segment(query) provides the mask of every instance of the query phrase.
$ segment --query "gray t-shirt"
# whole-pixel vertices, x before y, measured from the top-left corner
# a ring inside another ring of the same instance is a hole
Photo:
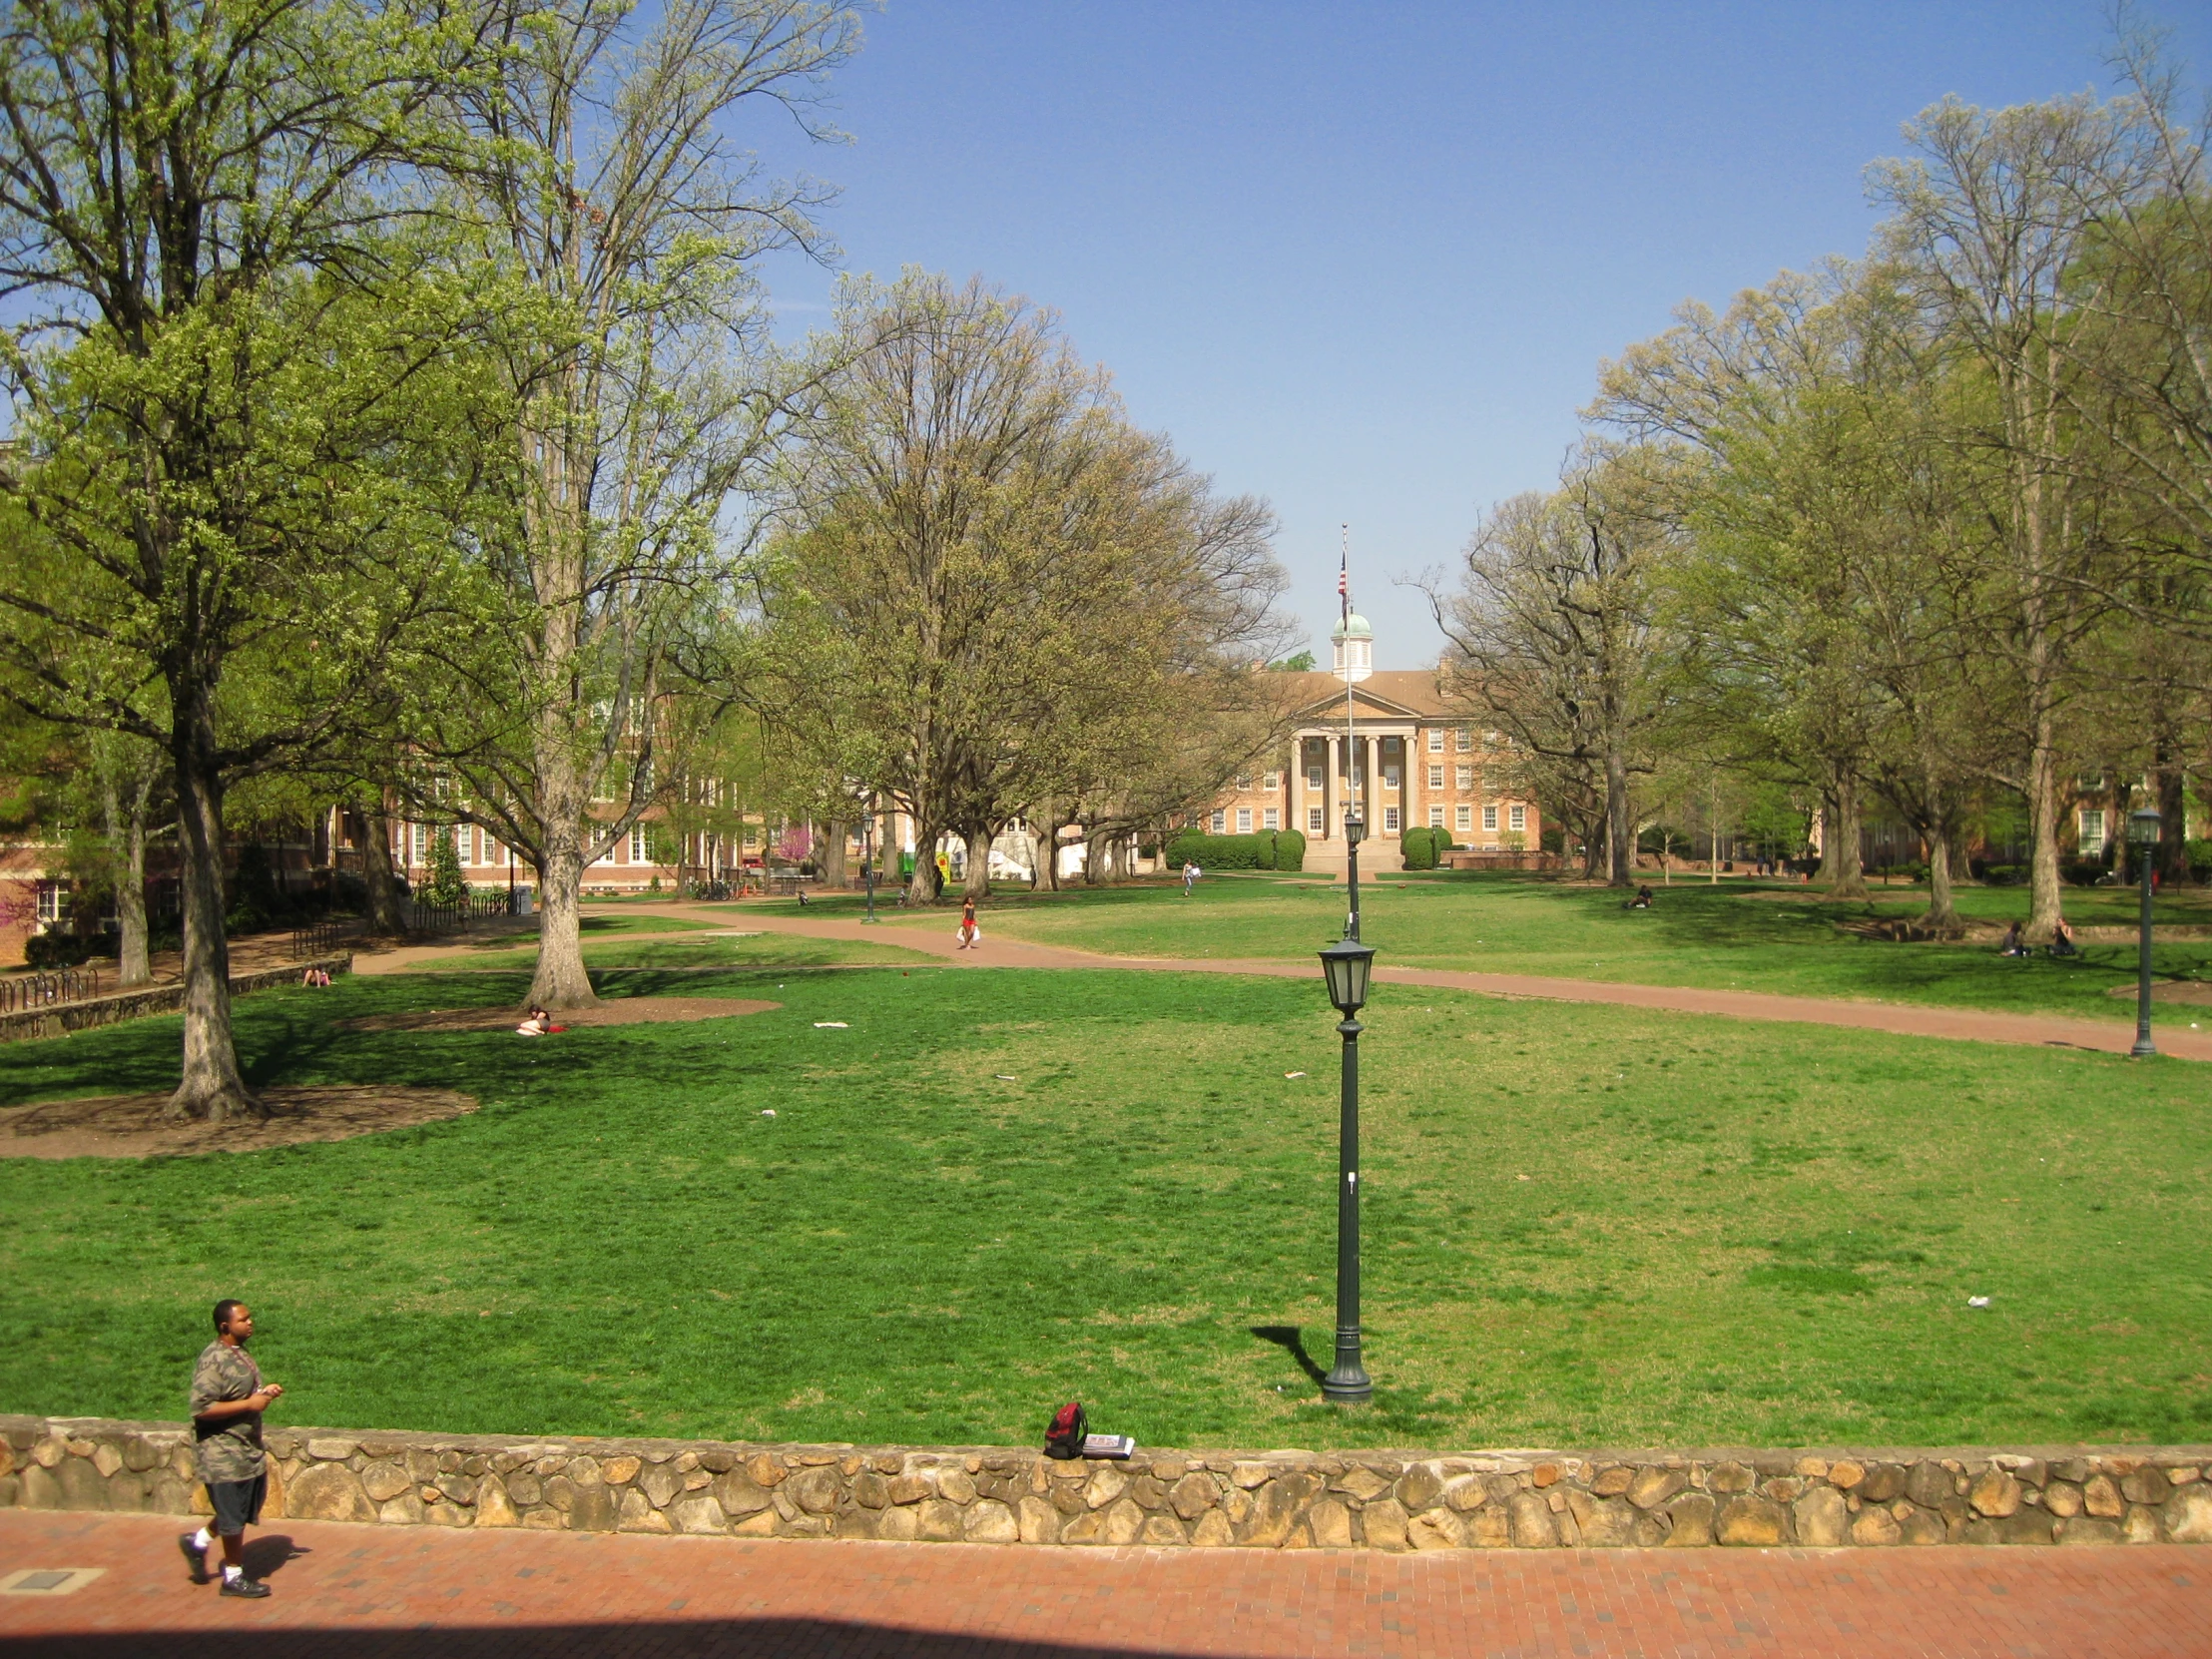
[[[190,1409],[197,1441],[197,1460],[202,1480],[211,1483],[250,1481],[265,1473],[266,1457],[262,1441],[263,1419],[260,1412],[242,1412],[206,1423],[196,1420],[211,1403],[246,1399],[258,1391],[263,1383],[258,1368],[245,1349],[216,1341],[200,1354],[191,1384]]]

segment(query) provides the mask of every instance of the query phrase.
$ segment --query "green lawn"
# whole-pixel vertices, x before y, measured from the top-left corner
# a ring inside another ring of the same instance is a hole
[[[934,957],[887,942],[856,942],[771,933],[657,938],[601,940],[587,932],[582,947],[586,964],[593,969],[614,968],[685,969],[768,966],[801,967],[857,964],[909,965],[934,962]],[[487,948],[483,953],[417,960],[400,972],[432,973],[493,968],[526,971],[535,966],[535,945],[522,949]]]
[[[1148,1443],[1209,1445],[1907,1442],[2212,1438],[2212,1128],[2204,1070],[2185,1064],[1381,988],[1367,1045],[1369,1411],[1332,1413],[1281,1334],[1326,1366],[1333,1306],[1336,1036],[1317,984],[1164,974],[856,971],[831,975],[623,975],[625,989],[775,997],[780,1011],[724,1022],[590,1029],[535,1043],[498,1033],[346,1034],[335,1020],[375,1010],[515,1001],[522,979],[367,979],[241,1000],[238,1031],[256,1081],[450,1084],[481,1096],[473,1117],[340,1144],[149,1162],[0,1163],[0,1268],[7,1275],[0,1407],[174,1418],[215,1297],[255,1303],[264,1369],[290,1390],[279,1419],[337,1426],[1028,1443],[1063,1397]],[[0,1051],[0,1107],[61,1094],[165,1087],[176,1076],[177,1021],[164,1017]]]
[[[1385,963],[1642,983],[1738,988],[1823,997],[1899,1001],[2132,1019],[2133,1003],[2106,993],[2135,983],[2134,943],[2089,944],[2077,961],[1999,958],[1991,944],[1901,943],[1853,933],[1854,924],[1918,914],[1927,897],[1898,887],[1864,905],[1818,902],[1802,887],[1682,881],[1658,888],[1652,910],[1628,910],[1618,893],[1508,873],[1394,877],[1362,882],[1364,934]],[[1208,879],[1186,900],[1177,882],[1058,892],[995,891],[984,915],[986,934],[1125,955],[1186,958],[1301,957],[1343,931],[1345,885],[1234,875]],[[2076,925],[2133,924],[2136,899],[2127,891],[2068,889],[2067,912]],[[2154,968],[2165,978],[2212,977],[2212,940],[2155,945]],[[2000,922],[2026,913],[2025,888],[1961,888],[1960,910]],[[2212,893],[2190,888],[2160,898],[2156,918],[2164,924],[2212,925]],[[944,914],[894,914],[888,928],[946,925]],[[852,904],[841,898],[814,904],[809,914],[847,914]],[[2160,1018],[2205,1019],[2209,1011],[2166,1005]],[[796,913],[796,906],[766,904],[757,911]]]

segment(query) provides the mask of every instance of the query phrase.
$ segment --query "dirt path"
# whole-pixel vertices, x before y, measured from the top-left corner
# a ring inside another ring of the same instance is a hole
[[[1452,989],[1496,996],[1588,1003],[1881,1031],[1893,1034],[2038,1046],[2067,1046],[2125,1055],[2133,1043],[2133,1027],[2120,1022],[1904,1004],[1844,1001],[1746,991],[1578,980],[1530,975],[1377,965],[1379,982]],[[995,937],[986,925],[984,941],[974,950],[958,950],[952,934],[956,919],[948,914],[943,928],[754,914],[745,918],[748,928],[817,938],[890,941],[961,967],[1083,968],[1228,973],[1319,980],[1319,966],[1313,961],[1123,957]],[[2161,1054],[2212,1062],[2212,1032],[2190,1031],[2170,1018],[2153,1026]],[[671,913],[728,920],[728,912],[671,905]]]
[[[1377,965],[1375,978],[1383,983],[1451,989],[1493,996],[1584,1003],[1879,1031],[1901,1035],[2037,1046],[2062,1046],[2125,1055],[2133,1043],[2133,1028],[2122,1022],[1893,1003],[1834,1000],[1762,992],[1583,980],[1517,974]],[[1215,973],[1318,980],[1319,968],[1313,961],[1125,957],[1008,939],[990,932],[974,950],[959,950],[953,937],[957,917],[948,910],[937,927],[906,921],[879,924],[754,912],[735,915],[726,908],[671,903],[666,914],[799,937],[893,944],[938,958],[947,967],[1095,969]],[[2153,1037],[2162,1055],[2212,1062],[2212,1032],[2190,1030],[2171,1015],[2154,1025]],[[356,961],[356,972],[393,972],[467,947],[427,946],[396,950]]]

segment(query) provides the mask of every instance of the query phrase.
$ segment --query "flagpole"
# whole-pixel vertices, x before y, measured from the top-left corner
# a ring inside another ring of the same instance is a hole
[[[1364,828],[1362,793],[1366,778],[1357,746],[1353,667],[1354,646],[1349,629],[1349,524],[1342,526],[1340,586],[1343,672],[1347,689],[1347,752],[1348,808],[1346,819],[1349,911],[1345,939],[1356,943],[1361,940],[1357,855],[1357,849]]]

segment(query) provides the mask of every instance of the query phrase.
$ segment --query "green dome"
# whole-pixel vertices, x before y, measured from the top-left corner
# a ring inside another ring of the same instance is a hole
[[[1373,631],[1367,619],[1355,613],[1342,620],[1332,632],[1331,640],[1340,642],[1350,638],[1373,640]]]

